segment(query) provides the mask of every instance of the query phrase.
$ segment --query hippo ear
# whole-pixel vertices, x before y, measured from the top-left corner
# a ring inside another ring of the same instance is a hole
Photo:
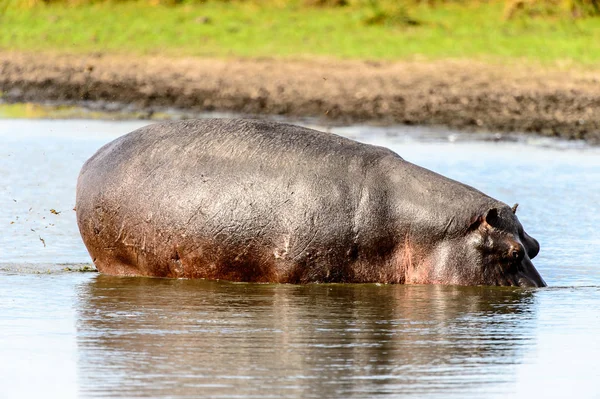
[[[518,203],[515,203],[511,209],[512,209],[513,214],[516,214],[517,209],[519,205]]]
[[[486,223],[491,226],[494,227],[498,227],[499,223],[499,213],[497,208],[492,208],[487,211],[485,218]]]
[[[483,214],[477,215],[472,218],[469,230],[473,230],[478,228],[482,225],[489,227],[498,227],[499,223],[499,214],[497,208],[491,208]]]

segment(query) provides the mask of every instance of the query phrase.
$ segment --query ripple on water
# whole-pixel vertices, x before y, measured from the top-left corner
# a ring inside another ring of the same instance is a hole
[[[113,278],[92,273],[74,273],[63,270],[91,262],[77,232],[73,209],[76,177],[83,162],[102,144],[146,122],[118,123],[86,121],[5,121],[0,121],[0,193],[0,296],[0,373],[3,377],[0,397],[197,397],[199,392],[211,397],[371,397],[377,395],[425,397],[506,397],[568,396],[593,397],[597,392],[600,319],[599,223],[600,219],[600,151],[582,145],[531,145],[523,142],[465,141],[458,134],[452,142],[423,136],[422,129],[365,127],[332,130],[394,149],[406,159],[476,187],[510,204],[520,202],[519,216],[528,231],[541,242],[542,251],[534,262],[551,288],[535,290],[419,286],[335,285],[288,286],[135,278]]]

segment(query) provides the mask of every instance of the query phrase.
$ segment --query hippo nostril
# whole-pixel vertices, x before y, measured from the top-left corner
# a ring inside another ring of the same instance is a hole
[[[531,259],[536,258],[534,257],[539,254],[540,248],[539,242],[534,238],[523,232],[521,236],[521,239],[523,243],[528,256]]]
[[[536,257],[540,250],[540,246],[538,242],[538,241],[533,238],[530,237],[532,242],[531,243],[531,244],[528,248],[528,256],[532,259]]]

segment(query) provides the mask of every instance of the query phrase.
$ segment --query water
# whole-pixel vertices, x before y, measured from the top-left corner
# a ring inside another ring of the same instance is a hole
[[[391,147],[406,159],[466,183],[510,204],[520,202],[518,215],[530,234],[540,240],[543,250],[534,262],[550,288],[531,290],[484,287],[342,285],[310,285],[306,286],[239,284],[220,282],[107,277],[96,273],[75,273],[62,270],[90,261],[77,231],[73,209],[75,180],[82,163],[104,143],[145,123],[142,122],[52,121],[0,121],[0,356],[0,398],[197,397],[241,397],[352,398],[375,397],[455,398],[508,397],[600,397],[598,358],[600,354],[600,211],[600,150],[579,144],[520,138],[508,142],[476,141],[465,135],[453,135],[450,142],[437,132],[423,129],[351,127],[333,131],[364,141]]]

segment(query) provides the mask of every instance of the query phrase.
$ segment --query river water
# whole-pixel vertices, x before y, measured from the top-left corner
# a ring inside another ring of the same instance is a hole
[[[406,159],[473,186],[509,204],[520,202],[518,215],[529,233],[540,241],[542,249],[534,263],[550,287],[542,289],[425,286],[236,284],[224,282],[107,277],[96,273],[71,272],[91,262],[78,235],[73,208],[76,178],[82,163],[104,143],[148,122],[0,120],[0,398],[88,398],[109,397],[322,398],[413,397],[417,398],[556,397],[600,398],[600,156],[600,150],[580,144],[517,136],[497,142],[494,136],[474,136],[408,127],[378,128],[360,126],[332,129],[336,133],[392,148]]]

